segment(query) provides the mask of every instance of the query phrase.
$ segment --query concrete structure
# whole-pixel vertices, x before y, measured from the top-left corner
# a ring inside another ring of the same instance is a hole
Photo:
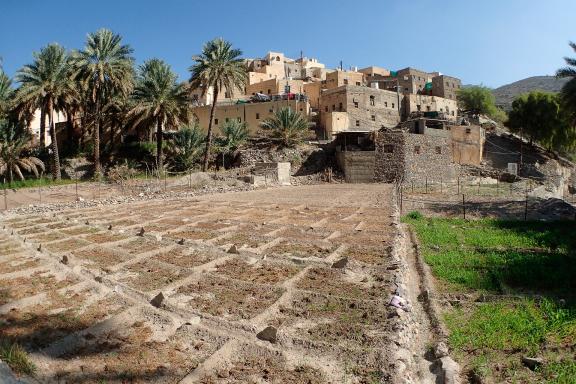
[[[40,121],[41,109],[36,109],[34,113],[33,117],[28,128],[32,134],[35,140],[39,140],[40,134]],[[67,119],[64,113],[60,112],[54,112],[53,117],[57,135],[61,129],[66,125]],[[45,124],[45,140],[46,146],[51,146],[52,140],[50,133],[49,120],[48,115],[46,115]],[[60,140],[57,142],[60,143]]]
[[[481,126],[475,125],[470,126],[451,126],[450,130],[452,145],[453,161],[458,164],[480,165],[483,157],[483,152],[485,141],[485,131]]]
[[[241,122],[246,122],[250,135],[257,135],[260,129],[259,124],[277,110],[284,107],[289,107],[301,113],[305,116],[309,116],[310,106],[308,102],[295,100],[280,100],[278,101],[263,102],[257,103],[231,104],[226,105],[222,104],[216,106],[213,127],[218,131],[223,124],[228,120],[235,119]],[[211,106],[207,105],[191,109],[199,123],[200,128],[207,130],[208,126]]]
[[[337,164],[344,173],[346,182],[351,183],[369,183],[374,182],[375,149],[374,144],[374,136],[378,133],[372,132],[352,132],[351,131],[338,133],[335,142]]]
[[[374,131],[384,128],[388,128],[395,127],[400,121],[400,116],[399,95],[395,92],[358,86],[345,85],[338,88],[323,91],[320,98],[320,123],[329,137],[343,130],[358,131]],[[336,112],[347,112],[348,116],[348,121],[342,119],[342,114],[332,115]],[[347,129],[343,128],[346,121],[348,125]]]
[[[290,185],[291,183],[290,177],[291,165],[289,162],[272,162],[270,163],[256,163],[253,172],[254,176],[259,180],[263,177],[266,184],[271,183],[277,183],[281,185]]]
[[[454,77],[444,75],[440,75],[432,78],[432,95],[437,96],[448,99],[455,100],[457,99],[457,93],[461,86],[461,80]]]

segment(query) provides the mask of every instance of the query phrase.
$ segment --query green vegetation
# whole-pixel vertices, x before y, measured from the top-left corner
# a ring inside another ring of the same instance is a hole
[[[281,144],[288,147],[294,146],[300,143],[309,132],[311,124],[302,114],[293,110],[289,107],[285,107],[278,110],[270,117],[265,120],[261,123],[261,127],[265,130],[269,132],[271,138],[276,140]]]
[[[175,134],[171,144],[171,149],[174,161],[174,168],[179,171],[187,171],[193,168],[194,165],[201,155],[203,144],[205,140],[205,136],[198,126],[191,127],[187,126],[182,128]]]
[[[24,374],[33,375],[36,370],[36,366],[34,364],[29,358],[26,352],[19,344],[10,342],[4,340],[0,340],[0,360],[4,361],[11,369],[18,373]]]
[[[10,189],[33,188],[47,186],[66,185],[75,183],[75,181],[70,179],[62,179],[58,181],[55,181],[50,178],[41,177],[36,179],[16,180],[9,184],[0,183],[0,189],[8,188]]]
[[[567,67],[559,69],[556,76],[560,77],[571,78],[563,87],[561,92],[561,96],[565,109],[569,113],[571,125],[576,127],[576,58],[565,57]],[[570,42],[570,46],[576,53],[576,43]]]
[[[25,180],[23,170],[33,173],[38,178],[40,171],[44,172],[44,163],[37,158],[32,156],[25,156],[24,152],[29,139],[29,134],[21,127],[11,122],[4,120],[0,120],[0,175],[7,176],[10,184],[14,181],[14,174],[16,174],[20,180]]]
[[[149,126],[157,125],[156,136],[157,149],[156,154],[156,165],[158,169],[163,169],[163,127],[174,129],[190,121],[188,93],[184,86],[177,82],[177,76],[166,63],[158,59],[147,60],[140,68],[132,97],[134,104],[127,117],[134,119],[136,125],[146,121]]]
[[[133,59],[131,55],[133,50],[127,45],[123,45],[121,36],[106,29],[102,29],[88,35],[84,50],[72,52],[71,63],[75,76],[81,89],[85,93],[86,109],[85,118],[93,124],[94,174],[97,180],[101,177],[100,148],[100,132],[103,121],[103,111],[109,108],[110,103],[115,103],[118,98],[125,100],[132,90],[134,79]]]
[[[219,94],[223,91],[228,93],[231,98],[235,89],[244,89],[248,75],[246,63],[241,57],[242,51],[232,47],[231,43],[219,38],[207,42],[204,46],[202,53],[193,57],[195,64],[188,69],[191,73],[190,87],[202,89],[203,94],[209,93],[210,89],[213,90],[211,111],[206,139],[206,144],[202,170],[207,170],[212,140],[212,129],[215,109]]]
[[[576,222],[550,222],[489,220],[468,221],[459,219],[425,218],[411,214],[403,219],[416,231],[421,242],[423,256],[437,278],[442,292],[449,297],[462,297],[464,293],[467,299],[454,303],[455,307],[445,313],[445,321],[450,331],[449,343],[456,356],[469,372],[486,377],[495,382],[538,382],[571,383],[576,381],[576,369],[571,348],[576,341],[576,295],[574,281],[576,274],[576,240],[573,236]],[[524,356],[544,358],[544,364],[534,372],[523,366],[520,359]]]
[[[222,155],[222,166],[225,167],[225,162],[226,156],[232,153],[245,144],[248,139],[248,130],[246,122],[240,122],[236,120],[230,120],[224,124],[221,130],[223,135],[217,137],[216,142],[218,150]]]
[[[536,141],[550,149],[571,149],[576,143],[576,132],[568,123],[567,115],[562,106],[561,98],[556,94],[536,91],[521,95],[515,99],[512,105],[512,109],[509,114],[509,119],[506,124],[512,131],[519,132],[529,137],[531,142]]]
[[[472,87],[462,88],[458,91],[458,102],[461,109],[476,114],[483,114],[489,116],[497,122],[502,122],[507,119],[505,112],[495,106],[495,98],[490,88],[479,86],[470,86]]]

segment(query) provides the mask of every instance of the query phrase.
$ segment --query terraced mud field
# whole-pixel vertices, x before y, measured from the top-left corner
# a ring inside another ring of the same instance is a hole
[[[157,201],[147,201],[33,215],[0,215],[0,338],[23,346],[37,367],[33,380],[44,383],[197,383],[357,383],[400,382],[399,377],[414,382],[411,356],[399,357],[409,349],[410,325],[419,311],[401,311],[388,305],[393,294],[401,294],[410,302],[413,296],[403,263],[397,256],[399,229],[390,185],[328,185],[284,188]]]

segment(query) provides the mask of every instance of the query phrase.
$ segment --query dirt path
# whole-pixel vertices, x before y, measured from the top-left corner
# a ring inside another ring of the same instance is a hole
[[[417,299],[422,289],[393,200],[391,185],[327,185],[288,187],[157,201],[144,201],[34,215],[13,215],[2,218],[0,236],[0,310],[7,318],[0,326],[0,337],[23,344],[39,368],[36,380],[43,382],[184,382],[221,383],[247,382],[326,383],[389,382],[422,383],[435,381],[423,356],[431,337],[425,313]],[[404,309],[389,306],[393,294],[403,299]]]

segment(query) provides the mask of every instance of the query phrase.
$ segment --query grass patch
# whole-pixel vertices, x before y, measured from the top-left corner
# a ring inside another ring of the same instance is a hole
[[[10,342],[3,339],[0,343],[0,360],[2,360],[14,371],[18,373],[23,374],[33,375],[36,370],[36,366],[34,364],[29,358],[27,353],[19,344]]]
[[[406,217],[402,220],[411,225],[419,237],[422,255],[441,284],[443,294],[468,293],[469,301],[463,300],[460,306],[446,311],[443,317],[450,332],[449,343],[457,358],[468,372],[486,378],[488,382],[531,382],[576,383],[576,366],[573,349],[576,342],[576,258],[574,252],[576,244],[573,234],[576,229],[576,223],[571,221],[546,222],[530,221],[511,221],[487,219],[472,221],[457,219]],[[546,363],[534,372],[521,364],[521,356],[542,357]],[[488,293],[489,302],[473,302],[481,293]]]

